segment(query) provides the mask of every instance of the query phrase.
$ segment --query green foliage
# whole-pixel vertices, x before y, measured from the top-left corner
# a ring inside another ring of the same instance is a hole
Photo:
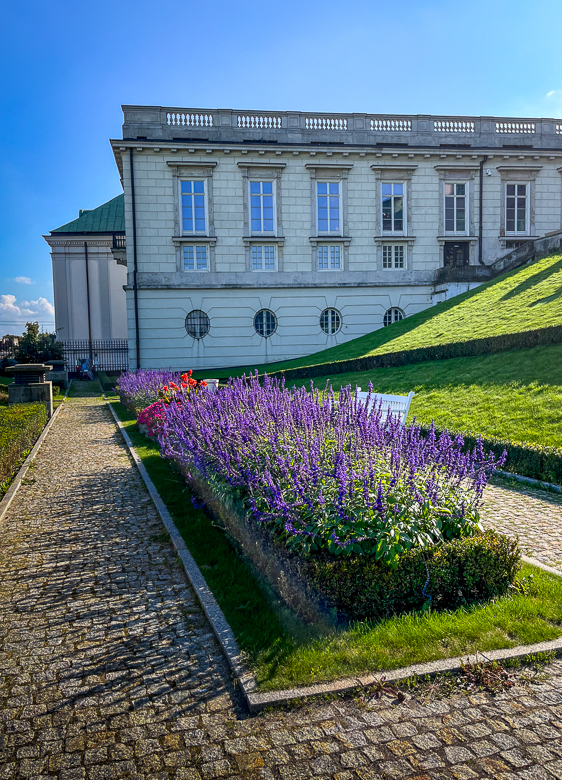
[[[394,568],[372,557],[332,558],[313,559],[310,563],[311,580],[326,599],[352,619],[372,619],[431,606],[432,609],[450,609],[504,594],[515,579],[519,566],[520,554],[517,541],[492,531],[488,531],[475,537],[466,537],[423,549],[412,549],[403,553]]]
[[[326,364],[357,358],[422,349],[431,344],[433,349],[439,345],[454,344],[541,329],[551,329],[562,324],[562,255],[552,255],[505,274],[472,290],[417,313],[389,326],[323,351],[294,360],[251,367],[270,373],[281,370],[324,364],[324,376],[330,375],[330,368]],[[226,377],[248,372],[249,367],[238,369],[212,370],[215,377]],[[474,354],[469,352],[456,352],[463,355]],[[515,344],[503,348],[516,348]],[[496,347],[503,343],[498,341]]]
[[[0,409],[0,494],[6,491],[10,479],[19,465],[22,457],[33,445],[43,429],[48,419],[45,404],[38,403],[16,405]]]
[[[20,363],[43,363],[50,360],[63,358],[63,345],[56,341],[56,333],[39,333],[39,322],[26,322],[26,332],[20,340],[15,352],[15,359]]]

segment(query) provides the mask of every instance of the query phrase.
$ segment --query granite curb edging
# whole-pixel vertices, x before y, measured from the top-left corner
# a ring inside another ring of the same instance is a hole
[[[172,518],[135,449],[111,402],[105,399],[167,531],[178,553],[190,582],[226,658],[242,693],[250,714],[254,715],[269,707],[280,706],[315,697],[340,695],[365,688],[378,683],[383,676],[386,683],[395,683],[414,676],[433,676],[445,672],[460,672],[464,663],[477,662],[481,656],[490,661],[502,661],[521,658],[538,653],[549,652],[562,653],[562,636],[556,639],[538,643],[502,649],[422,663],[387,671],[381,670],[378,677],[372,674],[360,675],[320,684],[272,691],[256,692],[257,684],[256,678],[244,665],[238,645],[232,630],[179,532]],[[562,577],[562,572],[531,557],[522,556],[523,561],[556,576]]]
[[[1,524],[31,464],[35,458],[41,446],[56,418],[68,394],[68,387],[61,401],[46,424],[44,428],[24,462],[18,471],[7,491],[0,502],[0,522]]]
[[[532,487],[544,490],[548,492],[562,493],[562,487],[553,483],[543,481],[521,475],[511,472],[495,469],[494,471],[494,475],[498,475],[502,478],[507,479],[512,479],[517,482]]]

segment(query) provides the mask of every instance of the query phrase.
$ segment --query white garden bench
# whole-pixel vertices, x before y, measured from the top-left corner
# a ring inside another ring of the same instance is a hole
[[[369,392],[362,392],[360,387],[356,386],[356,392],[357,398],[362,402],[368,403],[368,408],[380,405],[382,413],[391,414],[399,416],[401,425],[405,425],[406,420],[412,399],[415,394],[412,390],[407,396],[385,394],[371,393],[369,398]]]

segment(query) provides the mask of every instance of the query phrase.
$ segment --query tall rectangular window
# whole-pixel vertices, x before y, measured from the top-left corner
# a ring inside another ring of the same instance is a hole
[[[206,215],[205,192],[205,181],[181,181],[181,188],[182,230],[185,233],[206,233]]]
[[[402,183],[389,183],[383,182],[382,185],[382,229],[383,233],[404,233],[404,226],[405,198],[404,193],[405,185]]]
[[[317,213],[318,233],[340,233],[340,182],[317,182]]]
[[[274,210],[274,183],[270,181],[250,181],[250,211],[251,233],[273,233],[275,229]]]
[[[207,246],[191,246],[183,246],[183,252],[184,270],[189,271],[203,271],[207,270]]]
[[[508,183],[506,186],[506,233],[527,233],[528,229],[528,197],[527,184],[512,184]]]
[[[329,245],[318,246],[318,270],[341,270],[341,247],[338,245],[327,246]]]
[[[400,269],[404,268],[404,245],[383,245],[382,252],[383,268],[388,269],[393,268]]]
[[[252,270],[268,270],[275,271],[275,246],[258,246],[254,245],[252,248]]]
[[[445,182],[445,233],[463,234],[466,233],[466,223],[468,196],[466,183],[453,183]]]

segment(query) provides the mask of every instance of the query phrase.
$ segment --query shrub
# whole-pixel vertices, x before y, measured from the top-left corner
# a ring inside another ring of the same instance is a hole
[[[16,405],[0,409],[0,493],[5,491],[8,482],[18,465],[24,453],[28,451],[33,445],[43,429],[48,419],[45,405],[40,403]]]
[[[562,325],[463,341],[431,345],[423,347],[356,358],[282,370],[278,372],[271,372],[270,376],[284,377],[286,381],[312,378],[351,372],[357,372],[386,367],[395,367],[427,361],[486,355],[510,350],[523,349],[541,345],[556,344],[562,342]]]
[[[309,575],[312,583],[324,597],[350,618],[359,619],[378,618],[427,606],[439,609],[455,609],[463,605],[504,594],[515,578],[519,567],[520,555],[517,540],[488,530],[483,534],[454,540],[441,545],[414,549],[404,552],[394,568],[372,557],[332,558],[314,558],[309,561]]]
[[[479,442],[471,453],[463,453],[463,437],[452,438],[447,434],[422,436],[418,427],[402,427],[397,417],[383,418],[380,410],[361,403],[348,387],[341,391],[337,402],[333,393],[307,392],[304,388],[288,390],[277,380],[265,378],[262,386],[256,376],[232,380],[215,395],[200,393],[192,403],[165,406],[165,419],[158,438],[164,455],[173,459],[187,472],[192,465],[212,484],[225,484],[237,490],[253,521],[265,527],[291,551],[303,557],[325,554],[336,556],[365,555],[395,565],[403,552],[478,533],[478,507],[484,486],[497,463],[493,456],[486,457]]]

